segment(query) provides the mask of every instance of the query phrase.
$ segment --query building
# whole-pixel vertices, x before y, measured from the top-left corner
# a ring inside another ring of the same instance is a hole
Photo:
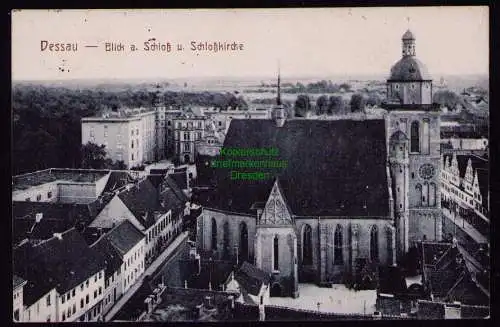
[[[489,300],[490,296],[488,286],[481,283],[479,278],[482,272],[476,273],[473,262],[460,246],[455,241],[452,243],[423,242],[421,247],[422,251],[422,273],[423,286],[430,295],[433,302],[456,303],[470,305],[489,306]]]
[[[175,158],[180,164],[190,163],[194,163],[195,157],[195,146],[196,142],[203,139],[204,137],[205,124],[207,123],[207,117],[203,116],[197,116],[192,111],[188,111],[173,119],[174,129]]]
[[[486,235],[489,233],[489,164],[486,158],[471,154],[458,154],[452,151],[452,154],[443,154],[441,160],[442,169],[441,176],[442,193],[441,198],[445,207],[466,220],[479,231]]]
[[[90,224],[88,228],[103,232],[108,231],[123,221],[128,220],[146,236],[145,246],[144,250],[147,264],[153,259],[165,245],[181,232],[183,212],[177,212],[172,201],[178,199],[178,195],[173,191],[171,186],[174,182],[170,179],[164,183],[162,188],[157,189],[151,182],[149,178],[144,178],[136,183],[127,185],[118,191],[110,201]]]
[[[138,279],[144,273],[145,267],[145,235],[128,220],[124,220],[119,224],[104,235],[95,243],[91,247],[97,250],[106,258],[105,283],[103,306],[103,312],[106,313],[112,306]]]
[[[127,168],[138,167],[146,162],[151,162],[157,159],[158,153],[162,153],[161,143],[157,143],[157,119],[160,124],[162,120],[156,117],[161,117],[161,111],[148,110],[144,109],[136,109],[132,110],[124,110],[117,112],[107,112],[98,117],[88,117],[82,118],[82,144],[86,144],[89,142],[104,146],[108,157],[114,161],[123,161]]]
[[[13,321],[18,322],[23,322],[24,316],[23,288],[27,283],[27,281],[23,279],[16,275],[14,275],[13,278]]]
[[[225,133],[222,131],[218,131],[216,125],[214,121],[208,121],[205,126],[204,138],[200,139],[195,142],[195,154],[196,158],[202,158],[206,156],[213,157],[219,155],[221,149],[223,144]]]
[[[14,249],[13,258],[14,273],[27,281],[24,290],[25,317],[24,321],[30,322],[97,321],[101,315],[101,306],[103,298],[105,261],[103,257],[97,252],[90,248],[77,230],[73,228],[63,233],[56,234],[50,239],[35,245],[25,242]]]
[[[83,169],[50,168],[48,169],[34,172],[13,177],[12,186],[12,201],[37,202],[90,204],[100,196],[107,192],[112,192],[118,187],[134,179],[130,172],[122,171]]]
[[[232,272],[224,284],[224,291],[239,293],[239,297],[234,300],[243,303],[262,305],[269,305],[270,291],[270,275],[245,261],[235,272]]]
[[[441,237],[440,186],[439,125],[439,106],[432,104],[432,82],[422,63],[415,58],[415,39],[408,30],[403,36],[403,58],[393,66],[387,83],[388,99],[383,106],[385,118],[348,118],[341,120],[297,119],[287,120],[281,103],[278,78],[278,99],[270,120],[237,119],[232,121],[224,142],[224,148],[257,148],[278,149],[273,157],[265,156],[241,155],[225,166],[229,169],[214,168],[216,187],[198,196],[203,208],[197,227],[200,252],[211,252],[216,258],[238,258],[254,263],[257,268],[271,274],[270,296],[298,296],[298,282],[315,282],[322,285],[341,282],[348,276],[374,278],[377,265],[393,265],[405,256],[410,246],[425,238],[439,241]],[[233,175],[236,170],[246,173],[255,172],[256,164],[267,179],[243,180],[254,175]],[[250,167],[241,162],[258,161]]]

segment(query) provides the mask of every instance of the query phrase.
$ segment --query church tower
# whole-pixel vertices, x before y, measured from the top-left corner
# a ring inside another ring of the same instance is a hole
[[[412,32],[407,30],[402,37],[402,57],[391,69],[390,76],[387,82],[387,99],[383,106],[388,112],[388,129],[387,133],[389,150],[389,161],[392,183],[392,190],[394,198],[394,205],[396,236],[396,251],[398,260],[407,252],[410,246],[416,241],[425,239],[438,241],[442,238],[441,231],[440,187],[439,177],[440,173],[440,115],[439,106],[432,102],[432,80],[425,67],[416,57],[415,37]]]
[[[277,96],[276,102],[276,106],[273,109],[272,114],[272,118],[275,122],[277,127],[281,127],[284,125],[285,121],[285,110],[283,105],[281,101],[280,79],[280,73],[278,70]]]

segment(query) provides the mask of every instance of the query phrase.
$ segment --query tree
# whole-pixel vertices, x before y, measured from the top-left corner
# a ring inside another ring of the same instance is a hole
[[[352,112],[363,112],[366,105],[366,99],[363,97],[364,96],[358,93],[357,93],[352,95],[350,103],[351,111]]]
[[[300,117],[306,117],[307,113],[311,110],[310,105],[310,100],[308,96],[306,95],[299,95],[296,100],[295,103],[295,116]]]
[[[381,100],[378,94],[374,93],[370,95],[366,102],[367,105],[374,106],[380,106],[381,102]]]
[[[104,145],[98,145],[94,143],[89,142],[82,146],[82,168],[101,169],[105,168],[109,163],[106,158],[106,153]]]
[[[343,98],[340,96],[330,96],[327,111],[328,115],[336,115],[343,114],[345,110],[345,106]]]
[[[319,96],[316,102],[316,113],[317,115],[321,115],[327,113],[328,103],[328,99],[326,95]]]
[[[128,168],[123,160],[116,160],[112,165],[112,169],[119,170],[125,170]]]

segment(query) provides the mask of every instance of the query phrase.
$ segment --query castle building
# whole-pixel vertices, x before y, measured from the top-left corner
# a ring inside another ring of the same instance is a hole
[[[150,162],[155,160],[159,153],[163,153],[164,149],[156,150],[160,146],[165,146],[157,141],[157,135],[161,135],[160,131],[157,127],[157,120],[161,124],[162,120],[158,118],[163,114],[160,110],[156,111],[141,109],[135,109],[133,110],[125,110],[118,112],[107,112],[98,117],[88,117],[82,118],[82,144],[86,144],[89,142],[104,146],[108,157],[115,161],[123,161],[128,168],[139,166],[148,161]]]
[[[432,82],[423,65],[415,56],[415,37],[407,30],[402,39],[403,57],[392,68],[387,84],[388,96],[383,117],[362,119],[347,115],[345,119],[327,120],[301,119],[287,119],[281,103],[278,78],[278,98],[270,120],[237,119],[232,121],[224,141],[224,148],[277,148],[276,156],[242,156],[232,159],[228,169],[214,168],[216,187],[197,196],[204,209],[197,220],[197,236],[199,251],[218,259],[238,257],[240,261],[247,261],[271,275],[270,295],[299,297],[298,282],[314,282],[322,286],[341,282],[348,276],[357,276],[369,281],[377,277],[376,268],[380,265],[394,265],[405,255],[412,244],[420,239],[441,240],[439,164],[439,107],[432,103]],[[259,169],[234,166],[234,161],[286,161],[281,167],[260,165]],[[268,178],[256,180],[235,179],[231,177],[234,170],[242,172],[263,172]]]

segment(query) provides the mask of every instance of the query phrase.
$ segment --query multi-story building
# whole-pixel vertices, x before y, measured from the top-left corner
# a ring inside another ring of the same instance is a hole
[[[207,122],[207,116],[195,116],[192,112],[187,112],[173,119],[174,129],[175,157],[180,163],[193,163],[195,159],[195,153],[196,155],[195,146],[196,142],[203,139],[204,135],[205,125]]]
[[[102,316],[101,306],[103,298],[105,261],[101,254],[88,247],[85,241],[78,231],[74,228],[62,233],[56,234],[50,239],[35,245],[26,242],[15,248],[13,258],[14,273],[27,281],[24,291],[24,301],[26,306],[25,315],[25,322],[42,322],[51,321],[55,322],[72,321],[96,321]]]
[[[18,276],[14,275],[13,278],[13,320],[16,322],[22,322],[23,320],[24,311],[23,294],[23,289],[27,282],[27,281],[23,279]]]
[[[100,230],[104,232],[111,229],[124,220],[128,220],[146,236],[144,250],[147,263],[152,260],[163,246],[179,233],[172,233],[172,228],[179,232],[181,231],[182,216],[175,216],[172,207],[172,202],[178,196],[172,193],[172,189],[166,189],[160,192],[147,178],[133,184],[127,185],[118,191],[110,202],[106,205],[89,226],[90,229]]]
[[[123,161],[128,168],[142,165],[145,162],[155,160],[158,152],[162,152],[157,141],[157,129],[156,118],[159,112],[143,109],[135,109],[133,110],[125,110],[117,112],[107,112],[98,117],[88,117],[82,118],[82,144],[86,144],[89,142],[105,146],[108,157],[114,161]]]
[[[105,234],[97,241],[91,247],[102,253],[105,258],[107,263],[105,273],[105,285],[103,305],[103,312],[106,313],[112,306],[137,280],[143,273],[145,269],[145,239],[144,234],[126,219]]]
[[[466,220],[484,234],[488,234],[489,226],[489,184],[488,159],[472,154],[458,154],[454,152],[451,154],[443,154],[441,158],[441,200],[446,208],[453,211]]]

